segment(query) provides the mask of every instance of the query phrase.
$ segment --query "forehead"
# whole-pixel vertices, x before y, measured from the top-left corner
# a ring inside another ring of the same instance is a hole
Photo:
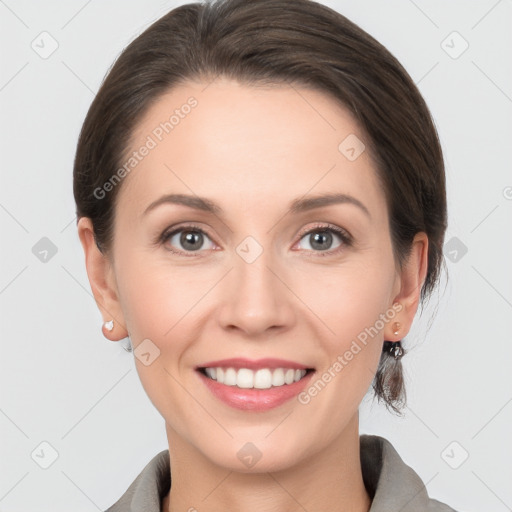
[[[377,208],[384,206],[383,192],[380,188],[373,162],[367,149],[363,150],[366,138],[349,111],[325,93],[290,85],[268,86],[250,86],[226,79],[218,79],[211,83],[187,82],[173,88],[153,103],[135,129],[125,163],[131,158],[133,166],[128,165],[119,203],[129,200],[131,207],[142,209],[159,194],[176,192],[192,194],[225,200],[228,193],[232,207],[248,208],[250,200],[270,207],[278,200],[292,199],[309,193],[342,192],[365,198]]]

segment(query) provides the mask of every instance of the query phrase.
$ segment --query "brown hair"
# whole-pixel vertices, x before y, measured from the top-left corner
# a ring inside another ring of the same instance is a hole
[[[442,249],[447,217],[444,166],[441,148],[436,130],[426,103],[409,75],[393,55],[370,35],[342,15],[311,0],[218,0],[213,2],[185,4],[161,17],[125,48],[105,78],[88,112],[79,137],[74,165],[74,193],[78,218],[85,216],[92,220],[96,244],[102,252],[108,253],[113,239],[112,231],[116,200],[120,184],[100,199],[95,192],[114,176],[130,147],[130,141],[138,122],[151,105],[172,87],[187,80],[210,80],[220,75],[249,84],[297,84],[325,92],[349,109],[366,136],[365,143],[373,159],[386,196],[390,219],[390,230],[397,264],[402,265],[409,252],[414,235],[422,230],[429,238],[428,271],[421,293],[422,304],[430,294],[438,281],[442,260]],[[373,385],[377,398],[396,411],[406,401],[401,362],[383,353]]]

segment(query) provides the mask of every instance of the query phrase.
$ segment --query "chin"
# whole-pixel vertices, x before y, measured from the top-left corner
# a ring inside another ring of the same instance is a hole
[[[271,440],[268,436],[268,429],[259,436],[253,434],[248,436],[238,436],[226,443],[218,443],[214,451],[209,446],[203,453],[213,464],[234,472],[241,473],[253,474],[282,471],[299,464],[301,460],[305,455],[303,452],[304,444],[297,432],[294,432],[295,442],[289,437],[284,443],[283,434]]]

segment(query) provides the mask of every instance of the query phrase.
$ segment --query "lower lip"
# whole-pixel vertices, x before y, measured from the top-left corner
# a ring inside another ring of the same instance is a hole
[[[306,386],[314,372],[310,372],[300,380],[291,384],[263,389],[243,389],[236,386],[230,386],[222,384],[198,372],[203,381],[212,394],[226,404],[234,408],[249,411],[266,411],[277,407],[299,394]]]

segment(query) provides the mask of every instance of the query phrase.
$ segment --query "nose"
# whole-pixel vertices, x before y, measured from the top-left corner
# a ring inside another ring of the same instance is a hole
[[[254,261],[249,263],[237,255],[234,255],[234,267],[224,280],[222,292],[221,305],[217,310],[219,322],[224,329],[231,330],[238,330],[248,337],[263,337],[273,333],[290,329],[293,325],[296,319],[294,303],[295,298],[286,283],[286,277],[275,260],[268,255],[269,251],[265,251]]]

